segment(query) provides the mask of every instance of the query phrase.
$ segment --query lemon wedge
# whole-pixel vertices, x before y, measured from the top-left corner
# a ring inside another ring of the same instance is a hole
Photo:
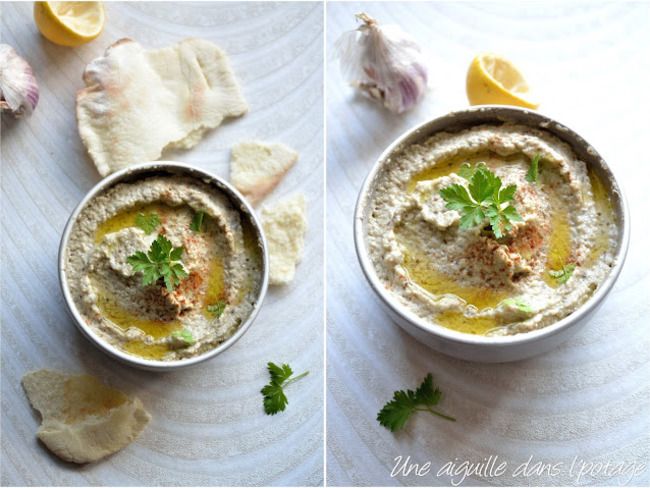
[[[509,61],[495,54],[480,54],[474,58],[468,70],[466,84],[467,97],[471,105],[491,104],[512,105],[535,109],[540,105],[530,96],[528,84],[518,69]]]
[[[96,38],[103,29],[105,18],[102,2],[78,2],[34,2],[34,18],[37,26],[42,35],[55,44],[72,47],[79,46]]]

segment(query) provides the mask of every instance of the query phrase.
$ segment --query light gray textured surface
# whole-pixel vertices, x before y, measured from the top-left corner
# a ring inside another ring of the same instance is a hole
[[[41,89],[39,105],[31,118],[15,121],[3,117],[2,122],[2,485],[313,485],[322,484],[323,444],[322,351],[323,273],[322,36],[322,3],[220,3],[181,4],[106,3],[106,28],[99,38],[78,49],[59,48],[40,37],[32,19],[32,3],[2,3],[2,42],[11,44],[33,66]],[[58,286],[56,266],[58,243],[67,218],[79,200],[100,179],[78,136],[74,113],[74,93],[83,86],[81,75],[86,64],[104,51],[109,44],[127,35],[147,47],[163,47],[190,36],[210,39],[228,52],[251,112],[214,130],[192,150],[164,154],[164,158],[193,163],[227,178],[229,150],[234,142],[252,138],[289,144],[300,152],[300,160],[265,203],[302,191],[307,196],[309,225],[303,262],[298,268],[295,281],[286,288],[270,289],[257,321],[237,344],[215,359],[191,369],[167,374],[146,373],[119,364],[92,347],[79,333],[67,315]],[[39,418],[30,408],[19,382],[24,372],[45,367],[93,374],[140,397],[154,418],[141,437],[126,449],[95,465],[80,467],[57,461],[35,438]],[[297,370],[311,370],[311,375],[290,387],[288,411],[273,417],[264,414],[259,389],[267,382],[266,361],[289,362]]]
[[[650,3],[581,3],[577,4],[542,2],[480,3],[452,2],[420,3],[328,3],[327,28],[328,164],[327,168],[328,318],[327,476],[329,485],[449,485],[450,476],[435,474],[448,461],[479,463],[492,454],[509,465],[503,476],[475,475],[466,478],[465,485],[557,485],[623,483],[628,477],[591,473],[577,480],[577,464],[571,472],[570,461],[635,463],[639,468],[650,459],[650,384],[650,330],[647,323],[650,312],[650,232],[645,214],[650,207],[650,167],[647,163],[649,87]],[[496,51],[517,62],[541,97],[540,111],[572,127],[596,147],[612,167],[627,195],[631,209],[632,234],[627,263],[618,282],[596,317],[574,340],[543,356],[521,362],[498,365],[475,364],[445,357],[419,344],[388,319],[362,275],[353,247],[352,219],[355,200],[365,175],[384,148],[405,130],[421,122],[466,106],[465,73],[473,56],[482,51]],[[354,14],[363,10],[381,22],[398,23],[423,45],[431,62],[430,75],[433,87],[421,105],[403,116],[391,115],[375,104],[355,95],[344,83],[332,58],[333,44],[342,32],[355,26]],[[396,389],[415,388],[430,370],[445,394],[441,409],[459,418],[454,424],[420,412],[403,432],[394,435],[376,423],[376,413]],[[390,477],[396,456],[411,457],[412,463],[432,463],[430,474]],[[534,462],[558,464],[556,474],[512,474],[532,455]],[[648,467],[629,484],[642,485],[650,482]]]

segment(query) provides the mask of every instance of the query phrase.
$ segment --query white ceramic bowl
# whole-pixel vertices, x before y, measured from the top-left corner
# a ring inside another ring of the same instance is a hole
[[[354,218],[354,235],[356,251],[363,271],[370,285],[393,320],[418,340],[443,353],[462,359],[481,362],[504,362],[524,359],[547,351],[569,338],[586,324],[610,291],[621,271],[628,249],[630,225],[628,208],[620,187],[610,169],[593,147],[571,129],[537,112],[506,106],[481,106],[450,113],[420,125],[406,132],[388,147],[377,160],[362,186],[357,203]],[[578,157],[597,173],[608,191],[618,223],[619,239],[615,252],[615,265],[596,292],[582,305],[568,316],[551,325],[534,331],[503,337],[494,337],[466,334],[441,326],[429,323],[401,305],[379,281],[368,253],[366,242],[367,211],[378,175],[386,161],[406,147],[423,140],[440,131],[454,132],[480,124],[514,122],[546,130],[570,145]]]
[[[119,361],[138,368],[156,371],[168,371],[194,365],[214,357],[232,346],[248,329],[258,314],[267,290],[269,262],[266,240],[261,226],[252,208],[242,195],[229,184],[217,176],[191,165],[176,162],[156,161],[132,166],[119,171],[103,179],[89,191],[72,213],[65,227],[59,248],[58,261],[59,280],[68,310],[81,332],[98,348]],[[173,175],[193,177],[214,186],[228,195],[233,204],[249,219],[256,234],[262,255],[262,275],[261,285],[252,312],[232,336],[216,347],[197,356],[180,360],[166,361],[151,360],[129,354],[113,346],[105,341],[84,322],[70,294],[65,267],[65,255],[71,231],[81,211],[94,197],[119,183],[135,181],[154,175]]]

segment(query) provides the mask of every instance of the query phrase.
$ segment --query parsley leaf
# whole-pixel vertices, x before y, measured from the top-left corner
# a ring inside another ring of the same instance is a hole
[[[469,181],[472,177],[478,168],[482,168],[487,169],[486,164],[482,162],[478,163],[476,168],[472,168],[471,164],[466,162],[461,165],[458,171],[458,175]]]
[[[207,311],[211,314],[217,318],[218,318],[222,315],[225,310],[227,303],[224,301],[219,301],[214,304],[208,305],[207,307]]]
[[[203,223],[205,215],[205,212],[201,211],[197,211],[194,215],[190,225],[191,230],[198,233],[202,232],[203,228]]]
[[[516,185],[512,185],[502,188],[501,179],[488,169],[484,163],[479,163],[470,175],[472,168],[464,165],[460,168],[465,177],[469,176],[469,183],[467,188],[458,184],[453,184],[440,190],[440,194],[446,203],[446,208],[459,211],[461,215],[460,224],[460,229],[467,229],[479,225],[488,220],[494,235],[497,239],[502,238],[504,234],[512,229],[512,222],[523,220],[513,205],[508,203],[514,200]]]
[[[171,292],[179,284],[181,280],[187,277],[187,273],[179,261],[183,252],[183,247],[173,248],[172,243],[163,235],[158,235],[151,245],[148,253],[139,251],[127,258],[127,262],[132,266],[134,272],[142,272],[142,285],[147,286],[156,283],[162,278],[167,289]]]
[[[184,329],[172,332],[171,336],[183,342],[188,346],[193,345],[196,341],[193,335],[189,329]]]
[[[136,214],[135,222],[136,226],[140,228],[147,234],[151,234],[161,223],[159,216],[154,212],[146,214],[142,213]]]
[[[539,162],[542,156],[537,152],[531,161],[531,165],[525,177],[528,182],[535,183],[538,181],[539,167]]]
[[[528,313],[534,313],[534,311],[529,305],[519,298],[507,298],[501,302],[506,305],[512,306],[523,312]]]
[[[269,361],[267,366],[271,379],[269,383],[262,388],[261,392],[264,397],[263,401],[265,413],[269,415],[274,415],[277,413],[285,410],[288,400],[284,392],[283,388],[307,375],[309,372],[307,371],[299,375],[292,377],[293,373],[291,367],[287,364],[283,364],[279,366]]]
[[[459,175],[467,180],[470,180],[474,172],[470,164],[468,163],[463,163],[460,167],[458,173]]]
[[[549,275],[554,278],[555,278],[558,284],[564,284],[569,280],[573,273],[576,267],[575,263],[570,263],[565,265],[559,270],[549,270]]]
[[[381,425],[394,432],[404,427],[406,423],[413,413],[417,411],[426,411],[443,418],[454,422],[456,419],[431,408],[433,406],[438,404],[442,396],[441,392],[438,388],[433,386],[433,378],[430,372],[425,378],[420,386],[415,391],[409,390],[402,390],[394,392],[393,398],[390,402],[386,403],[377,415],[377,419]]]

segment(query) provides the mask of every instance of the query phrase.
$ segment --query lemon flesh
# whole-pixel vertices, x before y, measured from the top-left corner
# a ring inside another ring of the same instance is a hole
[[[42,35],[55,44],[72,47],[79,46],[96,38],[102,31],[105,19],[103,6],[101,2],[34,2],[34,18],[37,26]]]
[[[468,99],[471,105],[493,104],[512,105],[536,109],[540,104],[531,97],[528,84],[523,76],[511,62],[497,55],[491,54],[482,54],[475,57],[470,65],[467,75],[466,87]]]

